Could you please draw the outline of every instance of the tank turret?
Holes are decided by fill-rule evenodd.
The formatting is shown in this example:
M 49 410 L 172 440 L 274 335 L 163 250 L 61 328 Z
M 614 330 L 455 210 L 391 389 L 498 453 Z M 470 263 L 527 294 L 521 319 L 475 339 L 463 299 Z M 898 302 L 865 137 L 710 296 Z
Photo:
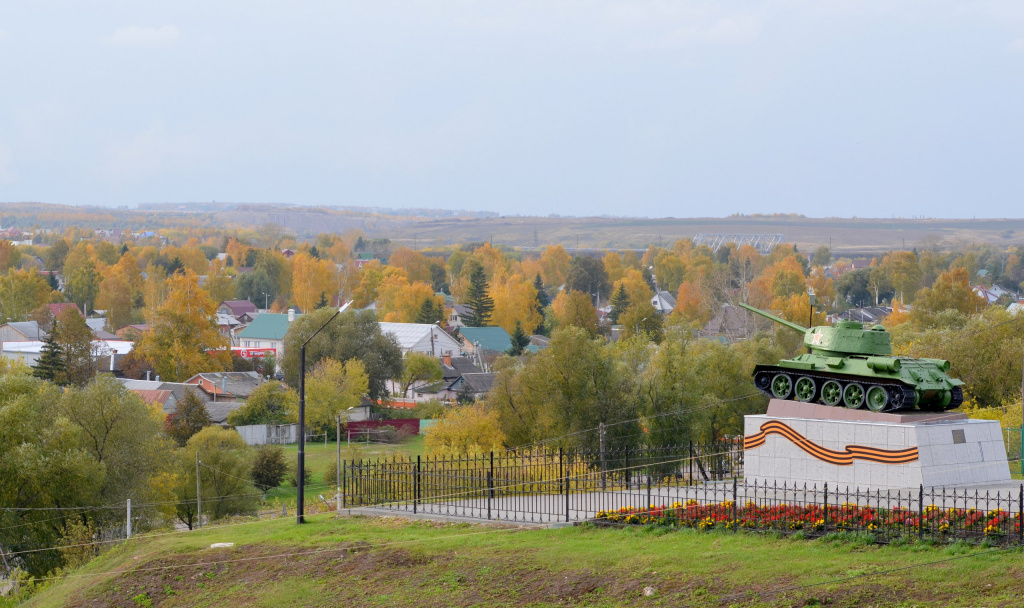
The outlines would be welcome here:
M 810 352 L 780 362 L 776 365 L 756 365 L 754 372 L 754 383 L 757 388 L 771 397 L 847 407 L 853 409 L 864 407 L 878 412 L 917 407 L 924 410 L 937 411 L 957 408 L 963 401 L 962 381 L 948 376 L 950 361 L 893 356 L 890 335 L 882 325 L 865 328 L 861 322 L 841 321 L 834 326 L 819 326 L 807 328 L 742 303 L 741 307 L 804 335 L 804 344 Z

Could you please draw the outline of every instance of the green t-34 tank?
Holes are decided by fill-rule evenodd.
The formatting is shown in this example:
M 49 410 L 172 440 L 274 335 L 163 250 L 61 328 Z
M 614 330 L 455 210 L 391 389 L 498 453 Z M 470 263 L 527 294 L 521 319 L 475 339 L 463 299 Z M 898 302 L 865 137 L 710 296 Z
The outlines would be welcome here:
M 775 365 L 756 365 L 753 375 L 755 386 L 770 397 L 858 409 L 864 407 L 879 412 L 917 407 L 929 411 L 942 411 L 957 408 L 963 401 L 962 381 L 946 375 L 951 366 L 947 360 L 902 357 L 892 356 L 890 335 L 880 324 L 866 329 L 860 322 L 841 321 L 834 326 L 803 327 L 742 303 L 741 307 L 804 334 L 804 344 L 811 352 L 780 361 Z

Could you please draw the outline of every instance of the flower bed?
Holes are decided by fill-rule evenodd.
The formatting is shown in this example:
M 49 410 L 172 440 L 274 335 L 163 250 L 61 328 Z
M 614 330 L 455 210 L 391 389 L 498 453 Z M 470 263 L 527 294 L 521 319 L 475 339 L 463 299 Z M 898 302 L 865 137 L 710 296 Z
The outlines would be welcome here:
M 725 529 L 772 530 L 786 532 L 864 531 L 873 533 L 882 539 L 921 534 L 946 540 L 987 538 L 994 541 L 1018 541 L 1021 528 L 1020 517 L 1001 509 L 987 511 L 971 508 L 955 508 L 943 509 L 935 505 L 927 505 L 922 514 L 904 507 L 878 508 L 847 503 L 825 507 L 817 504 L 801 505 L 779 504 L 762 506 L 751 501 L 738 508 L 732 501 L 704 504 L 692 499 L 684 503 L 676 502 L 670 505 L 652 505 L 646 510 L 629 507 L 597 512 L 594 520 L 599 523 L 685 527 L 702 530 Z

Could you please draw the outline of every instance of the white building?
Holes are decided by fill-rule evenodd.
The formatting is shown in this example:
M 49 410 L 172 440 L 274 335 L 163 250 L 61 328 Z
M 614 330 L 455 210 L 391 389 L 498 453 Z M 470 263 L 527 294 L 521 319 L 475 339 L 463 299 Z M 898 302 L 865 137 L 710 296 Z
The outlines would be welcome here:
M 458 341 L 438 326 L 431 324 L 403 323 L 378 322 L 382 333 L 390 334 L 394 336 L 404 354 L 411 352 L 430 354 L 439 358 L 445 354 L 460 353 L 462 346 Z

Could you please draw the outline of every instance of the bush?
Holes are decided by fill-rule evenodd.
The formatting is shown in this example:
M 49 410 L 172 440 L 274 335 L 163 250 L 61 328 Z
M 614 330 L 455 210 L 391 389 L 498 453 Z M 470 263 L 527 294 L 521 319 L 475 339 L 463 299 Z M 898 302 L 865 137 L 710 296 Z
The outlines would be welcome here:
M 309 486 L 313 479 L 313 473 L 312 469 L 307 466 L 304 471 L 304 485 Z M 298 481 L 297 472 L 293 472 L 288 474 L 288 480 L 291 487 L 298 487 Z
M 256 448 L 253 463 L 252 476 L 254 484 L 263 492 L 280 485 L 288 468 L 283 449 L 277 445 L 263 445 Z

